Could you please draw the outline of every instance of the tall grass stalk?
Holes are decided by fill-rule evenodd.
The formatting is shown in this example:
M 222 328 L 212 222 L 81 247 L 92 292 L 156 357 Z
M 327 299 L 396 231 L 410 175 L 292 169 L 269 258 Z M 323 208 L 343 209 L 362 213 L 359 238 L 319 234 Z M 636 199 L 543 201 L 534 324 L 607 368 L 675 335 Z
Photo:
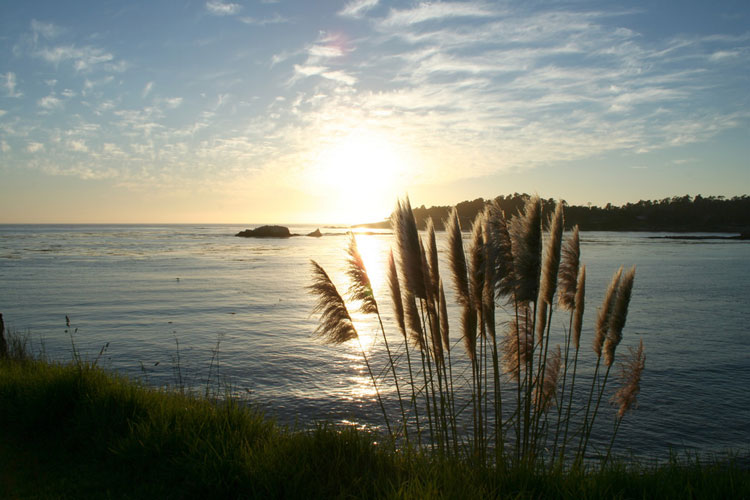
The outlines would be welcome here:
M 388 261 L 388 282 L 398 335 L 388 334 L 353 235 L 349 247 L 349 298 L 361 302 L 361 312 L 377 315 L 385 347 L 385 359 L 378 360 L 391 375 L 398 403 L 401 434 L 394 435 L 379 386 L 387 382 L 374 376 L 366 352 L 362 350 L 389 433 L 395 438 L 394 445 L 406 450 L 430 449 L 442 454 L 502 468 L 517 465 L 532 468 L 582 466 L 602 401 L 610 392 L 607 382 L 621 340 L 636 270 L 617 270 L 606 292 L 595 324 L 593 341 L 594 361 L 590 384 L 576 384 L 580 361 L 586 270 L 580 259 L 580 236 L 577 226 L 565 240 L 563 203 L 558 203 L 545 225 L 539 197 L 529 198 L 522 210 L 508 218 L 496 204 L 490 204 L 473 221 L 469 245 L 465 249 L 459 214 L 454 208 L 446 221 L 446 258 L 460 316 L 458 329 L 451 329 L 438 259 L 434 227 L 430 221 L 421 237 L 408 199 L 398 202 L 392 218 L 395 240 Z M 359 339 L 345 302 L 324 270 L 313 261 L 313 284 L 309 290 L 318 298 L 314 311 L 322 314 L 315 334 L 330 343 L 337 344 Z M 607 456 L 626 411 L 633 408 L 645 357 L 641 348 L 631 355 L 623 386 L 610 400 L 618 406 Z M 464 346 L 465 358 L 456 357 L 450 333 L 457 331 Z M 561 332 L 556 331 L 555 311 L 569 312 Z M 401 343 L 406 354 L 406 366 L 391 348 Z M 410 352 L 419 351 L 419 361 L 413 364 Z

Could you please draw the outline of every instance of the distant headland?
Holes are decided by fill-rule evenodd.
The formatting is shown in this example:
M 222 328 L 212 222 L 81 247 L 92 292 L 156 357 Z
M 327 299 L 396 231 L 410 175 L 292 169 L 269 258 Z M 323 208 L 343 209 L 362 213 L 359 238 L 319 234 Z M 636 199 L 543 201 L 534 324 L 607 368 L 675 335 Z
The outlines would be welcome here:
M 265 225 L 254 229 L 247 229 L 239 232 L 234 236 L 243 237 L 266 238 L 287 238 L 295 236 L 301 236 L 303 235 L 292 233 L 286 226 L 272 225 Z M 305 235 L 311 237 L 321 237 L 322 235 L 319 229 L 317 229 Z
M 703 197 L 699 194 L 693 197 L 688 195 L 657 200 L 644 200 L 619 206 L 608 204 L 604 207 L 572 205 L 565 204 L 565 225 L 569 228 L 576 225 L 583 231 L 621 231 L 737 233 L 741 235 L 730 239 L 750 239 L 750 195 L 732 197 L 716 196 Z M 467 231 L 476 216 L 489 203 L 496 202 L 507 216 L 516 215 L 530 195 L 515 193 L 507 196 L 500 195 L 490 201 L 480 198 L 470 201 L 462 201 L 456 205 L 462 227 Z M 436 229 L 441 230 L 452 206 L 434 206 L 427 208 L 423 205 L 413 210 L 419 228 L 424 228 L 428 217 L 432 219 Z M 352 227 L 390 229 L 390 219 L 382 221 L 368 224 L 360 224 Z M 554 199 L 542 199 L 545 217 L 554 210 Z

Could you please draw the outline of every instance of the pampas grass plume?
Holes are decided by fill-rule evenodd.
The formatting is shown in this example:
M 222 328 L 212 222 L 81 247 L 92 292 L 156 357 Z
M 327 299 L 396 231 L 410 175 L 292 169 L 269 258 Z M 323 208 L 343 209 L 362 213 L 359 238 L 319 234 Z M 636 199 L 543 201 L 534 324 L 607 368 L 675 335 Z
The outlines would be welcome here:
M 573 330 L 573 343 L 576 350 L 580 348 L 580 339 L 582 328 L 583 317 L 584 313 L 585 299 L 586 266 L 582 265 L 578 274 L 576 286 L 576 292 L 574 302 L 575 307 L 574 311 L 572 328 Z
M 619 284 L 616 297 L 609 320 L 609 326 L 607 336 L 604 347 L 606 363 L 611 366 L 614 361 L 615 355 L 615 350 L 621 341 L 622 337 L 622 331 L 625 325 L 635 274 L 635 265 L 622 276 Z
M 347 309 L 344 301 L 326 272 L 317 262 L 311 261 L 313 272 L 313 282 L 308 288 L 309 292 L 314 295 L 317 299 L 313 309 L 313 313 L 321 313 L 321 318 L 314 332 L 315 336 L 330 344 L 340 344 L 355 339 L 358 335 Z
M 624 385 L 613 395 L 612 402 L 619 407 L 618 412 L 618 418 L 622 418 L 627 411 L 634 409 L 637 405 L 637 396 L 640 391 L 640 383 L 643 372 L 645 368 L 645 358 L 642 339 L 637 349 L 630 348 L 630 356 L 626 363 L 622 363 L 620 377 Z
M 470 258 L 469 273 L 469 289 L 470 299 L 473 306 L 477 311 L 481 310 L 482 306 L 485 275 L 485 251 L 483 235 L 483 213 L 480 212 L 476 217 L 472 225 L 472 242 L 469 254 Z
M 394 315 L 400 330 L 405 338 L 407 334 L 406 331 L 404 308 L 395 261 L 392 250 L 389 252 L 387 276 L 393 307 Z
M 542 237 L 541 228 L 541 200 L 537 195 L 526 201 L 523 212 L 512 218 L 510 224 L 509 233 L 511 237 L 515 277 L 515 298 L 519 303 L 532 302 L 536 299 L 538 294 L 541 265 Z
M 365 314 L 378 313 L 378 308 L 369 277 L 364 262 L 358 249 L 356 239 L 353 233 L 349 233 L 349 244 L 347 248 L 348 259 L 347 260 L 347 274 L 350 280 L 350 285 L 348 291 L 349 296 L 352 300 L 361 301 L 360 311 Z
M 457 298 L 460 303 L 466 305 L 470 304 L 469 291 L 469 286 L 467 274 L 467 267 L 460 224 L 458 214 L 455 206 L 451 211 L 448 219 L 446 223 L 448 244 L 448 250 L 450 266 Z
M 561 309 L 569 311 L 573 311 L 576 307 L 577 281 L 579 277 L 580 257 L 580 244 L 579 227 L 576 225 L 573 229 L 571 236 L 567 238 L 562 248 L 561 257 L 561 261 L 558 276 L 558 303 Z
M 441 337 L 443 344 L 444 351 L 450 351 L 449 324 L 447 306 L 442 279 L 439 284 L 439 304 L 440 326 Z
M 408 197 L 406 199 L 397 203 L 397 207 L 393 217 L 393 224 L 399 255 L 401 274 L 405 281 L 406 286 L 412 294 L 419 298 L 426 298 L 425 281 L 423 270 L 419 236 L 416 223 Z
M 595 334 L 593 342 L 593 348 L 597 356 L 601 356 L 602 351 L 602 347 L 609 329 L 610 319 L 618 287 L 623 270 L 622 265 L 613 276 L 604 297 L 602 305 L 598 313 L 595 329 Z
M 552 305 L 552 300 L 557 287 L 557 280 L 560 263 L 560 259 L 564 221 L 563 212 L 563 204 L 560 200 L 557 204 L 551 220 L 548 239 L 544 259 L 542 266 L 540 290 L 539 296 L 547 305 Z

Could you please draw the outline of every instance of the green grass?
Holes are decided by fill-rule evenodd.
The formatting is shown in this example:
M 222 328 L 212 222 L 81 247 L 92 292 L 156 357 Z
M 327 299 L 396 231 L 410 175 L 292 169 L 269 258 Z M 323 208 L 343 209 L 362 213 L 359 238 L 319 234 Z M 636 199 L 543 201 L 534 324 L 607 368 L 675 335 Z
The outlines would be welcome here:
M 424 454 L 395 453 L 386 446 L 374 444 L 376 437 L 364 431 L 321 425 L 312 430 L 293 431 L 280 426 L 247 405 L 154 389 L 86 364 L 59 364 L 42 361 L 0 359 L 0 498 L 430 498 L 750 498 L 750 473 L 731 461 L 702 463 L 694 460 L 656 465 L 616 462 L 603 471 L 569 472 L 517 469 L 499 473 L 490 468 Z

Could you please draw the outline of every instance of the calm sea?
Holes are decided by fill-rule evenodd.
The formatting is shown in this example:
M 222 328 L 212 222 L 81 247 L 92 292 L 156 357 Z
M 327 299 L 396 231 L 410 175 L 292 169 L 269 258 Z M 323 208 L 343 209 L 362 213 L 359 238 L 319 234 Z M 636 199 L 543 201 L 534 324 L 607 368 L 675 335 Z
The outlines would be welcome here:
M 319 419 L 377 427 L 382 423 L 366 370 L 355 345 L 327 347 L 311 337 L 317 318 L 311 316 L 312 298 L 305 292 L 310 280 L 310 258 L 321 263 L 344 292 L 345 229 L 321 227 L 322 238 L 297 237 L 284 240 L 236 238 L 234 233 L 249 226 L 217 225 L 0 225 L 0 310 L 8 327 L 29 334 L 35 348 L 55 360 L 70 360 L 72 342 L 83 356 L 108 368 L 158 385 L 186 383 L 195 389 L 222 380 L 285 423 L 304 425 Z M 721 453 L 731 449 L 747 453 L 750 447 L 750 243 L 738 241 L 698 241 L 658 239 L 661 233 L 582 233 L 582 259 L 587 266 L 587 307 L 582 343 L 587 349 L 581 363 L 591 362 L 590 343 L 596 310 L 612 274 L 621 264 L 637 266 L 636 281 L 620 355 L 643 339 L 647 357 L 638 410 L 627 416 L 618 435 L 618 450 L 644 457 L 665 458 L 670 450 Z M 383 311 L 391 312 L 383 272 L 391 235 L 360 235 L 358 241 Z M 377 341 L 377 324 L 370 318 L 354 315 L 366 348 L 376 364 L 383 360 L 382 341 Z M 568 318 L 562 313 L 553 316 L 554 329 L 561 332 Z M 611 429 L 611 409 L 597 421 L 605 431 Z M 305 234 L 316 227 L 289 227 L 293 232 Z M 385 326 L 398 338 L 388 313 Z M 452 335 L 458 343 L 457 323 Z M 457 309 L 448 313 L 457 320 Z M 442 234 L 437 235 L 442 252 Z

